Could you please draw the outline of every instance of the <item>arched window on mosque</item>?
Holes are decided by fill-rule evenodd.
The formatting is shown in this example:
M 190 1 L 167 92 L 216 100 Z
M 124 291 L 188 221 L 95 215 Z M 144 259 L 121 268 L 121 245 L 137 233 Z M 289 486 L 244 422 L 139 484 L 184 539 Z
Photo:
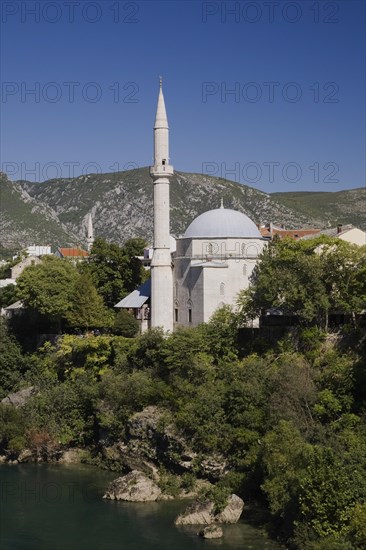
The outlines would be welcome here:
M 188 299 L 187 303 L 188 315 L 188 322 L 191 323 L 192 323 L 192 303 L 191 299 Z
M 211 243 L 209 243 L 207 247 L 207 253 L 210 255 L 214 254 L 213 253 L 213 244 Z
M 222 282 L 221 281 L 220 288 L 220 294 L 222 297 L 225 293 L 225 284 Z

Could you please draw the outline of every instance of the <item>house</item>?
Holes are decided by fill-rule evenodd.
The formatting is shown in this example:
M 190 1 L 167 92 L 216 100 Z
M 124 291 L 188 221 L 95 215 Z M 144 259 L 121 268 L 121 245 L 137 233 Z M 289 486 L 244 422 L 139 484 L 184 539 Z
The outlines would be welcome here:
M 89 257 L 89 253 L 81 248 L 79 247 L 58 247 L 55 253 L 55 256 L 64 259 L 68 259 L 76 261 L 79 261 L 85 259 Z
M 351 224 L 343 225 L 340 224 L 336 227 L 323 230 L 319 230 L 318 234 L 314 235 L 315 237 L 317 236 L 324 235 L 335 238 L 338 238 L 342 240 L 358 246 L 366 246 L 366 232 L 356 227 Z M 306 236 L 301 237 L 305 240 L 312 237 Z
M 121 308 L 125 309 L 134 315 L 135 318 L 139 321 L 141 333 L 143 332 L 149 327 L 150 315 L 151 282 L 151 278 L 144 283 L 114 306 L 116 308 Z
M 17 301 L 12 304 L 6 307 L 1 309 L 1 315 L 6 318 L 11 318 L 15 315 L 16 315 L 21 312 L 20 311 L 24 309 L 23 303 L 21 301 Z
M 311 238 L 318 235 L 321 229 L 313 228 L 287 229 L 275 225 L 271 223 L 267 225 L 258 226 L 262 237 L 272 240 L 276 236 L 282 239 L 286 238 L 290 238 L 294 240 L 298 240 L 306 236 L 307 237 Z
M 51 253 L 51 246 L 45 245 L 37 245 L 33 244 L 35 245 L 28 246 L 25 250 L 28 256 L 35 256 L 50 255 Z
M 40 263 L 42 261 L 41 260 L 38 256 L 34 255 L 29 255 L 31 256 L 28 256 L 23 259 L 18 263 L 11 268 L 11 279 L 16 280 L 24 270 L 27 267 L 35 265 Z

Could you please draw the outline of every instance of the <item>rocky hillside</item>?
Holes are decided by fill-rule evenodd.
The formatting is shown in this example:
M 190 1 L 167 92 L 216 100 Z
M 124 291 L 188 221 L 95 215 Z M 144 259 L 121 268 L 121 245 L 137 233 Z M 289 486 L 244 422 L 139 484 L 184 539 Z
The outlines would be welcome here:
M 88 212 L 93 215 L 95 234 L 114 242 L 123 243 L 128 237 L 141 236 L 151 242 L 153 225 L 152 198 L 152 181 L 147 167 L 125 172 L 82 176 L 71 179 L 56 179 L 38 183 L 23 181 L 11 182 L 4 176 L 1 180 L 1 205 L 3 221 L 1 234 L 3 247 L 17 247 L 37 243 L 58 245 L 84 243 Z M 181 235 L 190 222 L 200 213 L 219 206 L 222 197 L 226 207 L 234 208 L 245 213 L 256 222 L 283 224 L 288 228 L 312 226 L 324 227 L 344 222 L 362 225 L 362 208 L 365 212 L 366 198 L 364 190 L 360 189 L 338 193 L 280 193 L 270 195 L 250 187 L 226 180 L 205 175 L 176 172 L 171 183 L 171 220 L 172 234 Z
M 5 249 L 16 250 L 24 246 L 35 243 L 50 244 L 60 244 L 65 243 L 71 240 L 77 240 L 78 236 L 73 234 L 73 232 L 61 222 L 53 210 L 46 203 L 31 196 L 27 191 L 26 187 L 20 183 L 10 181 L 4 174 L 0 173 L 0 203 L 1 211 L 0 234 L 0 246 Z

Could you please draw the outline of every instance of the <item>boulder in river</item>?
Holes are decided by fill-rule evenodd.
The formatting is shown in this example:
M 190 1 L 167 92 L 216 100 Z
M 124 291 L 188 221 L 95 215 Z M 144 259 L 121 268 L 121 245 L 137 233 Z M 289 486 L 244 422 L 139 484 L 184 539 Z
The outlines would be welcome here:
M 227 504 L 221 512 L 215 516 L 215 522 L 217 523 L 234 524 L 238 522 L 242 513 L 244 507 L 244 503 L 242 499 L 238 496 L 232 493 L 227 500 Z
M 221 538 L 223 535 L 223 531 L 221 527 L 217 525 L 209 525 L 202 530 L 198 533 L 199 535 L 200 536 L 206 539 L 214 539 Z
M 214 503 L 208 500 L 203 502 L 196 501 L 188 507 L 184 513 L 179 515 L 176 519 L 175 522 L 176 525 L 211 525 L 214 521 Z
M 217 513 L 215 511 L 215 505 L 213 501 L 209 500 L 203 501 L 205 502 L 196 501 L 187 508 L 185 512 L 177 517 L 175 521 L 175 525 L 210 525 L 216 523 L 227 523 L 232 524 L 237 523 L 241 515 L 244 505 L 243 499 L 234 494 L 232 494 L 228 497 L 226 506 L 221 512 Z
M 141 472 L 137 470 L 133 470 L 128 474 L 117 479 L 111 482 L 106 491 L 103 498 L 115 500 L 120 500 L 136 502 L 156 501 L 161 496 L 161 491 L 156 483 Z

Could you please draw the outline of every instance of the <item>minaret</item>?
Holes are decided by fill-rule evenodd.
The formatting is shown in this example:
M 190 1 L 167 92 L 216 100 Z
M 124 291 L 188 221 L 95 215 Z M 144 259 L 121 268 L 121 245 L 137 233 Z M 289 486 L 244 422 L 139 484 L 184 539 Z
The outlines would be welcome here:
M 92 217 L 90 213 L 88 214 L 87 223 L 87 246 L 88 252 L 90 252 L 94 242 L 94 233 L 93 228 Z
M 170 215 L 169 180 L 173 175 L 173 167 L 169 163 L 169 130 L 162 87 L 162 80 L 160 76 L 160 85 L 157 109 L 154 127 L 154 164 L 150 169 L 150 173 L 153 179 L 153 208 L 154 222 L 153 255 L 151 265 L 151 327 L 161 327 L 166 331 L 173 331 L 173 278 L 170 247 Z

